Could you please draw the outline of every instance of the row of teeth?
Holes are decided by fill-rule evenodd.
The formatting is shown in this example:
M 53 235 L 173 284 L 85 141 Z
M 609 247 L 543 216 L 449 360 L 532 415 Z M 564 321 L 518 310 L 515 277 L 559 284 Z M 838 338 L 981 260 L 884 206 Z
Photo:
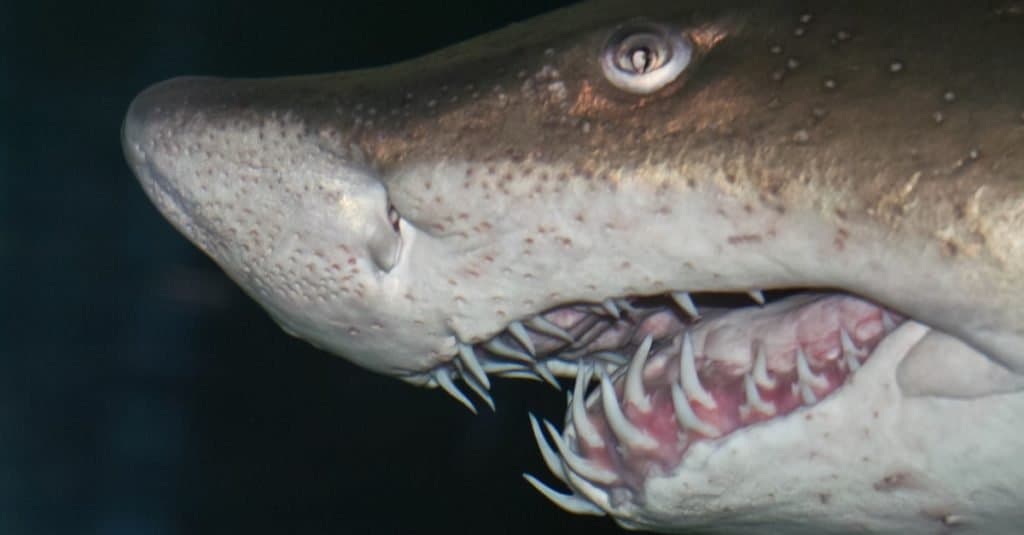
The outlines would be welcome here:
M 565 433 L 560 433 L 547 419 L 542 423 L 555 447 L 551 447 L 534 415 L 529 414 L 532 429 L 542 456 L 548 468 L 559 480 L 583 494 L 564 494 L 554 490 L 530 474 L 522 474 L 530 484 L 559 507 L 573 513 L 603 515 L 608 507 L 608 493 L 597 486 L 607 487 L 623 482 L 617 473 L 583 457 L 568 444 L 579 443 L 591 448 L 605 448 L 605 440 L 591 421 L 586 408 L 586 392 L 593 370 L 587 366 L 577 377 L 574 390 L 569 396 L 570 416 Z M 690 403 L 695 403 L 709 410 L 717 408 L 715 400 L 699 381 L 691 335 L 685 333 L 680 351 L 679 378 L 670 384 L 671 401 L 677 421 L 684 435 L 692 433 L 712 440 L 724 434 L 712 424 L 700 419 Z M 600 369 L 598 395 L 608 427 L 618 442 L 616 450 L 623 454 L 650 453 L 659 448 L 658 441 L 633 424 L 623 412 L 613 384 L 607 373 Z M 777 413 L 774 403 L 761 398 L 759 389 L 771 390 L 777 387 L 777 380 L 768 372 L 764 350 L 758 350 L 751 372 L 744 374 L 743 384 L 746 401 L 739 409 L 744 418 L 754 411 L 768 418 Z M 642 380 L 642 372 L 650 352 L 651 338 L 647 337 L 637 350 L 626 372 L 623 394 L 624 402 L 643 414 L 650 413 L 652 406 Z M 814 391 L 829 388 L 828 379 L 813 372 L 802 349 L 796 355 L 796 381 L 792 383 L 793 393 L 798 395 L 805 406 L 819 402 Z M 851 373 L 859 369 L 868 351 L 855 345 L 846 331 L 840 328 L 840 338 L 842 350 L 841 363 Z M 888 313 L 882 313 L 886 333 L 895 328 L 895 322 Z
M 583 355 L 570 355 L 559 351 L 559 356 L 577 357 L 572 361 L 564 358 L 540 360 L 530 332 L 538 333 L 565 343 L 563 348 L 585 348 L 588 342 L 600 336 L 610 325 L 588 331 L 582 339 L 578 339 L 565 329 L 538 315 L 525 320 L 512 322 L 505 331 L 516 343 L 517 347 L 496 336 L 478 346 L 489 354 L 481 359 L 472 343 L 459 342 L 457 356 L 450 364 L 437 367 L 432 373 L 427 386 L 438 386 L 475 414 L 476 406 L 455 384 L 455 377 L 461 377 L 469 388 L 494 411 L 495 405 L 489 393 L 490 385 L 488 373 L 507 378 L 541 380 L 560 390 L 556 376 L 578 377 L 584 362 L 610 373 L 629 362 L 621 354 L 610 351 L 595 352 Z M 608 299 L 592 307 L 591 311 L 619 321 L 625 312 L 635 311 L 628 301 Z M 674 292 L 669 295 L 684 313 L 694 321 L 701 316 L 689 292 Z M 766 302 L 761 290 L 751 290 L 745 293 L 760 306 Z

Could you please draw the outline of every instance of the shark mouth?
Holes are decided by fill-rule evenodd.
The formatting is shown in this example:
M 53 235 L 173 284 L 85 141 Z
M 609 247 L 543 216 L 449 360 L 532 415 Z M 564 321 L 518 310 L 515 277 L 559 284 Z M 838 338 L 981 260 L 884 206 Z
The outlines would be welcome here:
M 568 495 L 554 490 L 527 473 L 525 479 L 558 506 L 573 513 L 598 514 L 625 501 L 641 501 L 646 478 L 672 472 L 682 461 L 688 449 L 700 441 L 722 440 L 749 427 L 782 418 L 834 395 L 864 365 L 879 342 L 905 319 L 888 309 L 850 295 L 770 292 L 751 291 L 747 295 L 674 293 L 656 297 L 609 299 L 600 304 L 575 304 L 554 308 L 529 319 L 513 323 L 496 336 L 475 344 L 459 344 L 458 357 L 433 372 L 433 382 L 474 411 L 473 404 L 451 381 L 457 375 L 493 409 L 487 375 L 544 380 L 559 388 L 555 375 L 575 377 L 562 433 L 546 420 L 543 424 L 551 442 L 531 413 L 531 425 L 545 463 L 557 478 L 574 490 Z M 737 305 L 737 297 L 755 300 L 756 306 Z

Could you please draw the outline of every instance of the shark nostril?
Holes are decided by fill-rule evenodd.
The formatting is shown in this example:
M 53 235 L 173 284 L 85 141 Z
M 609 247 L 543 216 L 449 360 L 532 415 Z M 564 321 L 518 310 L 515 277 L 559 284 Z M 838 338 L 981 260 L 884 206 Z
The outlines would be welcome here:
M 397 211 L 392 204 L 388 204 L 388 218 L 395 232 L 398 233 L 400 232 L 400 222 L 401 216 Z

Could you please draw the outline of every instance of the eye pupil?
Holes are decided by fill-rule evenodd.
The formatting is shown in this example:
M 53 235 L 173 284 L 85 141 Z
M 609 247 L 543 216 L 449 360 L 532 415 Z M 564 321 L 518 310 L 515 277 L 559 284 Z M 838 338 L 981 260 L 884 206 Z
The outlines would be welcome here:
M 654 62 L 654 58 L 655 54 L 648 48 L 642 47 L 633 50 L 631 54 L 631 61 L 634 71 L 638 73 L 645 73 L 650 71 Z

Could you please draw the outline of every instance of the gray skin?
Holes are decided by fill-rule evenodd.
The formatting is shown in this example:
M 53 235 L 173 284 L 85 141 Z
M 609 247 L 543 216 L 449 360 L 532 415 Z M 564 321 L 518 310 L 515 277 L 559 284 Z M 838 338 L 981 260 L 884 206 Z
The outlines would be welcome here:
M 133 102 L 124 124 L 124 152 L 147 193 L 164 215 L 269 311 L 287 331 L 367 368 L 430 387 L 467 373 L 457 362 L 459 347 L 484 342 L 515 322 L 567 303 L 599 303 L 609 298 L 686 292 L 825 287 L 873 300 L 909 319 L 883 342 L 857 379 L 805 413 L 829 424 L 793 415 L 732 433 L 709 448 L 695 448 L 673 473 L 653 473 L 627 499 L 569 478 L 568 486 L 625 526 L 671 531 L 699 525 L 723 532 L 821 532 L 966 533 L 1007 532 L 1024 520 L 1023 432 L 1024 288 L 1024 9 L 1019 4 L 836 2 L 807 11 L 789 2 L 632 1 L 584 3 L 408 62 L 369 70 L 277 79 L 179 78 L 150 87 Z M 634 72 L 615 85 L 601 66 L 610 39 L 654 26 L 686 40 L 691 57 L 663 87 L 636 89 L 649 74 Z

